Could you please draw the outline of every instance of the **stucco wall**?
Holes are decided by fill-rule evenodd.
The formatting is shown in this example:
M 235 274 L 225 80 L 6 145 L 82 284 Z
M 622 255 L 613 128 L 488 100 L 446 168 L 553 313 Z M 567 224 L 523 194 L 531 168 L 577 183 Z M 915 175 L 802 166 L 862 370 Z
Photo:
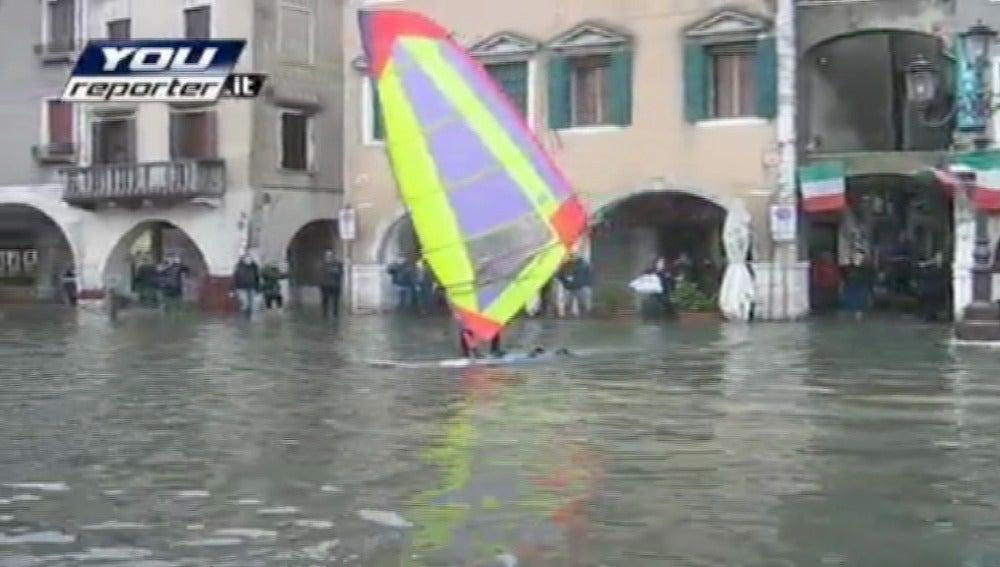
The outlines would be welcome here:
M 42 40 L 41 2 L 29 1 L 8 1 L 0 3 L 0 74 L 3 80 L 3 87 L 0 91 L 0 124 L 4 125 L 0 139 L 0 185 L 39 184 L 52 183 L 57 180 L 57 167 L 39 165 L 32 156 L 32 145 L 43 143 L 42 101 L 43 97 L 56 97 L 60 95 L 70 70 L 69 64 L 43 65 L 42 60 L 33 50 Z
M 682 30 L 722 7 L 695 0 L 661 3 L 610 3 L 599 0 L 586 0 L 560 4 L 541 12 L 534 0 L 513 0 L 500 4 L 464 3 L 441 0 L 416 0 L 391 4 L 395 7 L 419 9 L 455 31 L 460 38 L 469 43 L 506 29 L 544 42 L 588 19 L 596 19 L 630 31 L 635 36 L 633 122 L 631 127 L 552 131 L 546 129 L 544 55 L 536 57 L 529 95 L 535 102 L 532 123 L 546 147 L 590 205 L 643 189 L 647 180 L 660 177 L 668 184 L 694 187 L 717 194 L 745 198 L 753 193 L 768 195 L 774 177 L 766 164 L 775 151 L 773 122 L 757 119 L 709 121 L 693 125 L 683 120 Z M 345 180 L 349 201 L 365 207 L 361 213 L 359 250 L 368 255 L 358 261 L 377 262 L 378 238 L 399 214 L 399 204 L 382 146 L 363 144 L 364 96 L 363 75 L 348 67 L 345 80 Z M 355 14 L 345 19 L 346 62 L 360 54 Z M 767 2 L 738 2 L 725 5 L 767 15 Z

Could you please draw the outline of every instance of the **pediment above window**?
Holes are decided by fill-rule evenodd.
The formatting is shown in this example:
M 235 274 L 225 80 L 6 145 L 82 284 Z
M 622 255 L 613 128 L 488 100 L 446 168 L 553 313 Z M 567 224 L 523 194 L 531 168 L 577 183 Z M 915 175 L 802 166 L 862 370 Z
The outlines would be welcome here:
M 477 57 L 495 57 L 521 55 L 530 55 L 537 51 L 540 45 L 538 41 L 516 33 L 507 31 L 494 34 L 472 44 L 469 48 L 470 53 Z
M 632 39 L 632 35 L 626 31 L 607 24 L 592 21 L 584 22 L 557 36 L 548 42 L 549 47 L 556 50 L 562 50 L 616 47 L 630 43 Z
M 685 36 L 695 38 L 709 38 L 719 36 L 739 36 L 756 35 L 767 32 L 772 28 L 772 23 L 769 19 L 749 13 L 731 9 L 719 11 L 689 26 L 685 32 Z

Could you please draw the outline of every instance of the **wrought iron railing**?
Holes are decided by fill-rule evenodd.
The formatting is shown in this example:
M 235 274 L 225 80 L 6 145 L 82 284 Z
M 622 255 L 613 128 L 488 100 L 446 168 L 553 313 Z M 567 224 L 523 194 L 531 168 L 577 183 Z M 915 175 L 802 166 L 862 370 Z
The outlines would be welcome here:
M 65 181 L 63 198 L 68 204 L 85 206 L 104 201 L 134 201 L 138 200 L 173 201 L 202 197 L 221 197 L 226 191 L 226 172 L 224 159 L 202 159 L 124 164 L 114 164 L 62 169 Z

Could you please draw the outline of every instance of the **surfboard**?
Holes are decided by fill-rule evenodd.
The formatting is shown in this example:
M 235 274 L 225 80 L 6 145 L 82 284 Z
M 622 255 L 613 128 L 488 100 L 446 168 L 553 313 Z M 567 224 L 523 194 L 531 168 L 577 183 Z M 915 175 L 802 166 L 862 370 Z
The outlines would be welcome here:
M 502 357 L 464 358 L 433 360 L 412 360 L 408 361 L 384 360 L 366 360 L 367 365 L 380 368 L 457 368 L 539 364 L 570 360 L 578 357 L 574 354 L 557 354 L 553 352 L 533 356 L 527 353 L 508 353 Z

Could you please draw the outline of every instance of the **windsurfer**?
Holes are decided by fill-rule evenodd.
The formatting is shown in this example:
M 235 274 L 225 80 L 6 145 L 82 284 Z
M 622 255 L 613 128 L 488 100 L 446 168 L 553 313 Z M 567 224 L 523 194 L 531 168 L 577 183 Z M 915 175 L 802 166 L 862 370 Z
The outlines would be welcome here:
M 471 331 L 463 327 L 460 331 L 460 335 L 459 339 L 462 356 L 466 358 L 482 358 L 475 343 L 474 335 Z M 501 337 L 499 331 L 493 338 L 490 343 L 490 355 L 497 358 L 503 357 L 505 354 L 501 347 Z

